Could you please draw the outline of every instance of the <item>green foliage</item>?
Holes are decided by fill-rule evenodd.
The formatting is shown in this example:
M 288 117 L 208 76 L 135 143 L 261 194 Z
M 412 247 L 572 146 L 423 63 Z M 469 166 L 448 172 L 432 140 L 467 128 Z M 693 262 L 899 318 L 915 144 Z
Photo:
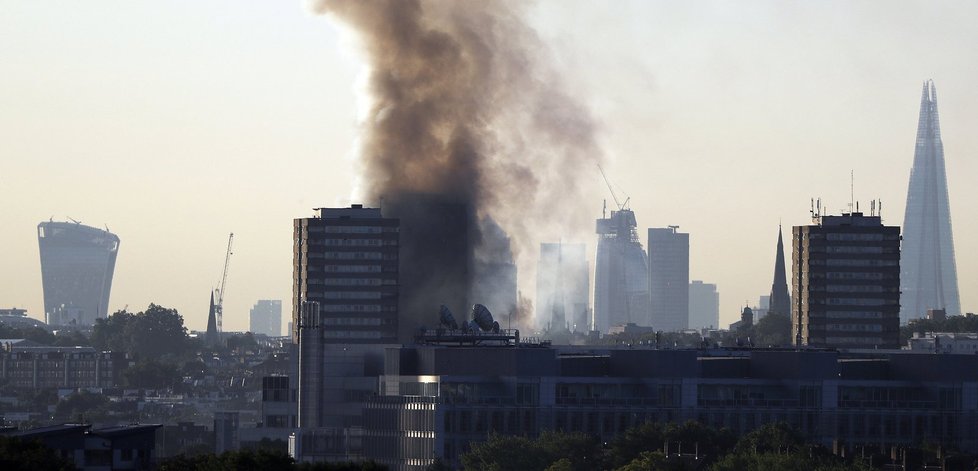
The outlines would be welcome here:
M 181 381 L 182 377 L 176 366 L 168 363 L 161 362 L 151 359 L 140 359 L 122 373 L 126 386 L 136 388 L 160 389 L 176 387 Z
M 64 471 L 76 469 L 72 462 L 61 457 L 39 442 L 22 440 L 14 437 L 0 436 L 0 469 L 7 471 L 35 471 L 39 470 Z
M 770 312 L 756 322 L 750 332 L 751 339 L 754 345 L 759 347 L 776 346 L 789 346 L 791 343 L 791 324 L 790 315 L 776 312 Z
M 741 438 L 737 443 L 732 453 L 725 456 L 711 467 L 711 471 L 736 471 L 748 469 L 759 471 L 778 471 L 782 470 L 803 471 L 859 471 L 871 469 L 860 463 L 848 463 L 843 459 L 830 454 L 824 448 L 806 443 L 800 433 L 784 423 L 766 424 Z
M 53 345 L 56 340 L 55 335 L 41 327 L 22 327 L 20 328 L 11 326 L 4 323 L 0 322 L 0 338 L 7 339 L 25 339 L 46 345 Z
M 251 450 L 230 451 L 220 455 L 210 454 L 203 454 L 194 456 L 180 455 L 162 460 L 156 470 L 161 471 L 184 471 L 188 470 L 203 471 L 291 471 L 295 470 L 308 471 L 383 471 L 387 468 L 372 462 L 307 463 L 295 463 L 293 459 L 284 452 L 259 448 Z
M 136 358 L 166 359 L 183 357 L 190 353 L 187 333 L 183 323 L 183 319 L 177 311 L 153 304 L 144 311 L 134 314 L 124 311 L 117 312 L 106 319 L 98 319 L 94 327 L 91 342 L 95 348 L 102 350 L 124 351 Z
M 949 332 L 953 333 L 972 332 L 978 332 L 978 315 L 970 314 L 959 316 L 950 316 L 943 320 L 932 320 L 924 318 L 911 320 L 907 325 L 901 327 L 901 344 L 906 344 L 909 339 L 914 333 L 937 332 Z
M 600 464 L 601 450 L 597 439 L 582 433 L 568 433 L 547 431 L 535 439 L 519 436 L 492 434 L 488 441 L 480 444 L 474 444 L 470 452 L 462 456 L 463 467 L 467 470 L 501 471 L 514 469 L 527 470 L 551 470 L 584 471 L 598 468 Z
M 71 394 L 60 401 L 56 406 L 54 416 L 56 422 L 90 421 L 102 418 L 106 416 L 110 407 L 110 401 L 104 396 L 100 394 L 96 394 L 84 391 Z

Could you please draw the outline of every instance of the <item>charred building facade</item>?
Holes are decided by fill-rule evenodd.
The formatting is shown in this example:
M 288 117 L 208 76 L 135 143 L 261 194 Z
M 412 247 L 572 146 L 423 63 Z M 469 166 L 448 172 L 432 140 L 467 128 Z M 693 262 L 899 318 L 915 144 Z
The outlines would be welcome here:
M 108 305 L 115 264 L 119 246 L 119 238 L 110 232 L 73 222 L 59 222 L 49 221 L 38 224 L 38 237 L 44 298 L 45 320 L 50 325 L 67 325 L 90 326 L 98 319 L 108 317 Z
M 304 305 L 316 304 L 321 315 L 316 320 L 322 327 L 322 335 L 327 343 L 391 343 L 396 341 L 398 334 L 398 313 L 399 223 L 397 219 L 383 217 L 380 209 L 353 205 L 349 208 L 320 208 L 318 217 L 294 219 L 293 298 L 293 325 L 298 328 L 300 313 Z M 297 341 L 298 330 L 291 334 Z
M 843 348 L 899 348 L 900 274 L 900 228 L 896 226 L 883 226 L 880 216 L 866 216 L 858 212 L 837 216 L 822 216 L 817 218 L 817 224 L 793 227 L 792 274 L 792 334 L 796 345 Z

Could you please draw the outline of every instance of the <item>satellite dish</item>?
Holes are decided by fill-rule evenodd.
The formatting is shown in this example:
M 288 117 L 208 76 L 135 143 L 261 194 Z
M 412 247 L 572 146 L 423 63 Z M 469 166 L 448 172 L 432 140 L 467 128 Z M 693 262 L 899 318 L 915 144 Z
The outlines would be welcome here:
M 482 331 L 489 332 L 493 330 L 494 321 L 491 312 L 483 304 L 475 304 L 472 309 L 473 321 Z
M 449 309 L 445 305 L 441 305 L 439 311 L 439 321 L 442 326 L 448 329 L 455 330 L 459 328 L 457 323 L 453 315 Z

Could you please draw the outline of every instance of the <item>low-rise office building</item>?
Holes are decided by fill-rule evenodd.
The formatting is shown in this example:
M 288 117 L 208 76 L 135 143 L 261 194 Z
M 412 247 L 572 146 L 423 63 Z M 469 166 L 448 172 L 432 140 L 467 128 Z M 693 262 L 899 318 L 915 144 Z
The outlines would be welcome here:
M 59 347 L 43 346 L 21 339 L 0 339 L 0 379 L 6 380 L 10 386 L 32 388 L 88 388 L 115 387 L 121 384 L 122 372 L 130 365 L 128 355 L 123 352 L 99 352 L 89 347 Z
M 378 394 L 364 401 L 362 429 L 363 456 L 399 470 L 421 470 L 438 458 L 454 466 L 473 443 L 484 441 L 491 432 L 534 436 L 545 430 L 584 432 L 608 441 L 628 428 L 647 421 L 676 422 L 695 420 L 742 434 L 767 423 L 783 421 L 795 426 L 812 441 L 828 445 L 902 445 L 929 442 L 970 452 L 978 452 L 978 355 L 926 355 L 895 351 L 845 355 L 833 350 L 681 350 L 556 348 L 544 346 L 527 347 L 431 346 L 388 348 Z

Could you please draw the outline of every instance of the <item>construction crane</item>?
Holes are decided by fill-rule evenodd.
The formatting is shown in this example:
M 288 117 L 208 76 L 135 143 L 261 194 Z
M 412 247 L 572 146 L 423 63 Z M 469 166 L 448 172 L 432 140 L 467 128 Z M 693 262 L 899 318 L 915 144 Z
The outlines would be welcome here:
M 623 210 L 628 209 L 628 204 L 631 198 L 624 194 L 625 199 L 622 203 L 619 199 L 606 176 L 601 166 L 597 165 L 600 172 L 612 196 L 619 211 Z
M 229 236 L 224 268 L 220 286 L 216 291 L 215 315 L 216 327 L 216 332 L 222 332 L 223 299 L 226 293 L 226 286 L 229 269 L 229 264 L 232 253 L 233 233 L 230 233 Z

